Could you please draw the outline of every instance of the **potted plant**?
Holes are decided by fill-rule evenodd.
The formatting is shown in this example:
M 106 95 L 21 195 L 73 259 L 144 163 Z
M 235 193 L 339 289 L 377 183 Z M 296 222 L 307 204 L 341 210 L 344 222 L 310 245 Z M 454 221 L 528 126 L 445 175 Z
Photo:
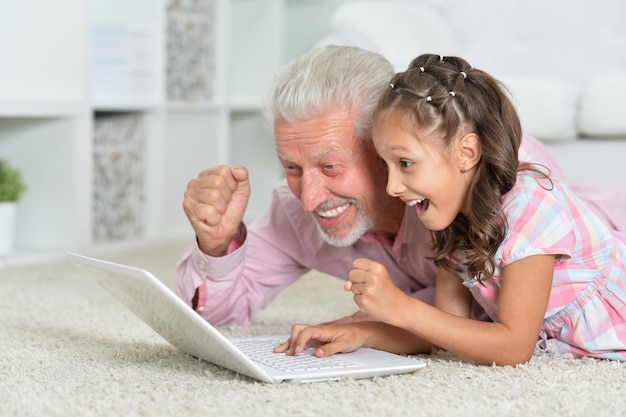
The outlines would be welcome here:
M 25 191 L 25 186 L 22 177 L 21 172 L 10 165 L 7 161 L 0 159 L 0 254 L 6 254 L 12 252 L 15 229 L 15 222 L 17 207 L 17 203 L 20 199 Z

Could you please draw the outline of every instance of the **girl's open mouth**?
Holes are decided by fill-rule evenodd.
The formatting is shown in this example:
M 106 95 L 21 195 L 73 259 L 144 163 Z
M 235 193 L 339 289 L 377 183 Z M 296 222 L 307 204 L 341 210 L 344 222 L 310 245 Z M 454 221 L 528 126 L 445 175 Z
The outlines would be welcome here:
M 429 200 L 427 199 L 415 199 L 413 200 L 407 201 L 406 204 L 410 206 L 416 206 L 416 210 L 418 211 L 418 215 L 426 211 L 429 205 Z

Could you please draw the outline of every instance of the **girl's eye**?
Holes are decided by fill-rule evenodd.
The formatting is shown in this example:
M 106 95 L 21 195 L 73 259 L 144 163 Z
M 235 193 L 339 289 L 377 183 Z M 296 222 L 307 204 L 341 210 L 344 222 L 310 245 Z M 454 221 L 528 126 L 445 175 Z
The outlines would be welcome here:
M 407 160 L 400 160 L 399 165 L 403 168 L 407 168 L 411 166 L 412 164 L 412 162 Z

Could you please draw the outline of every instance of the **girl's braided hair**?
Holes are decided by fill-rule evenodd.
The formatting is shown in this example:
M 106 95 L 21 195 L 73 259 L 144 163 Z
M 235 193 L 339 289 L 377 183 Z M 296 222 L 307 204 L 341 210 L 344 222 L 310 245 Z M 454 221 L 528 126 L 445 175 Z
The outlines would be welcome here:
M 470 191 L 470 208 L 468 216 L 459 214 L 450 226 L 443 230 L 431 232 L 434 253 L 433 259 L 438 266 L 453 271 L 462 271 L 466 266 L 471 275 L 483 279 L 491 278 L 494 270 L 493 258 L 506 233 L 507 225 L 501 211 L 501 197 L 514 186 L 519 168 L 518 153 L 522 135 L 519 116 L 500 82 L 482 70 L 472 68 L 466 61 L 458 57 L 424 54 L 414 59 L 406 71 L 396 74 L 381 98 L 374 116 L 376 121 L 385 118 L 391 113 L 401 112 L 413 125 L 419 137 L 427 137 L 440 141 L 445 149 L 463 134 L 474 133 L 480 138 L 482 153 Z

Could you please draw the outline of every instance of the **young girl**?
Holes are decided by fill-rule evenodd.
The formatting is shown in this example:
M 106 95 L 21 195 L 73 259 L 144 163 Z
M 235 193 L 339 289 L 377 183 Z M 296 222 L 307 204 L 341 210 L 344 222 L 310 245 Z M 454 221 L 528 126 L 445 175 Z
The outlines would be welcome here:
M 396 287 L 382 264 L 366 259 L 356 259 L 345 288 L 353 293 L 357 306 L 377 321 L 318 326 L 294 325 L 290 339 L 274 351 L 297 354 L 306 348 L 316 347 L 316 355 L 324 356 L 365 346 L 401 353 L 426 353 L 436 346 L 482 364 L 512 365 L 527 362 L 534 353 L 545 352 L 568 357 L 588 356 L 626 361 L 626 236 L 611 232 L 571 191 L 541 166 L 517 163 L 522 130 L 517 113 L 498 81 L 459 58 L 421 55 L 413 61 L 406 71 L 395 75 L 375 114 L 373 136 L 374 146 L 388 167 L 387 192 L 414 207 L 418 216 L 431 233 L 438 274 L 434 307 L 405 294 Z M 492 322 L 473 320 L 470 315 L 473 299 L 484 308 Z

